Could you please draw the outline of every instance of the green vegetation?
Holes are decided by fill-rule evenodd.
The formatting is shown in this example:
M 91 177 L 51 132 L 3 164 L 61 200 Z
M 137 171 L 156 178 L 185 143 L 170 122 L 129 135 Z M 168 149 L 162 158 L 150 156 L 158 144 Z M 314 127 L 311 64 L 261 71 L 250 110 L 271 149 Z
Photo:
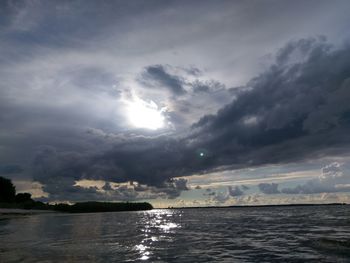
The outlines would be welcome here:
M 1 177 L 0 178 L 0 202 L 12 202 L 15 200 L 15 196 L 16 190 L 15 192 L 15 187 L 12 183 L 11 180 Z
M 2 177 L 0 177 L 0 208 L 32 209 L 45 210 L 53 210 L 62 212 L 79 213 L 105 212 L 126 211 L 130 211 L 149 210 L 153 209 L 152 205 L 145 202 L 141 203 L 125 202 L 113 203 L 115 202 L 84 202 L 76 203 L 72 205 L 60 203 L 54 205 L 45 203 L 31 199 L 31 193 L 19 193 L 16 195 L 15 187 L 10 180 Z

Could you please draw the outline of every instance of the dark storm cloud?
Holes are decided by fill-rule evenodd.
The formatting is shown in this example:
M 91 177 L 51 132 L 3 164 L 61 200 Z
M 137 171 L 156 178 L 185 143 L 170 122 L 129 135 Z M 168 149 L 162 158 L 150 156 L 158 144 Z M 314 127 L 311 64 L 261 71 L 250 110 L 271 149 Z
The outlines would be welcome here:
M 174 190 L 187 190 L 186 179 L 181 179 L 172 181 L 174 176 L 174 171 L 169 169 L 171 167 L 175 170 L 183 168 L 176 166 L 181 160 L 182 146 L 175 147 L 177 142 L 173 139 L 165 138 L 148 139 L 146 138 L 137 138 L 118 145 L 115 149 L 97 155 L 88 155 L 70 151 L 59 152 L 55 148 L 46 146 L 40 147 L 36 155 L 33 163 L 34 171 L 33 170 L 34 179 L 45 184 L 50 183 L 51 178 L 65 177 L 74 180 L 84 179 L 103 180 L 118 182 L 136 181 L 143 184 L 161 187 L 166 187 L 174 184 Z
M 349 45 L 339 49 L 333 49 L 322 39 L 309 39 L 293 42 L 280 51 L 276 63 L 267 71 L 250 81 L 242 92 L 238 94 L 233 102 L 219 110 L 217 114 L 205 116 L 195 124 L 189 135 L 176 138 L 161 136 L 153 138 L 137 138 L 115 145 L 113 149 L 99 154 L 88 156 L 70 153 L 60 153 L 58 160 L 47 160 L 49 154 L 42 155 L 42 160 L 37 159 L 36 165 L 48 164 L 44 174 L 37 173 L 36 179 L 47 185 L 50 176 L 77 179 L 83 178 L 92 179 L 103 179 L 114 182 L 136 181 L 151 186 L 162 188 L 169 188 L 169 197 L 178 195 L 170 193 L 175 189 L 186 190 L 182 181 L 174 185 L 173 189 L 166 186 L 173 177 L 206 172 L 226 166 L 237 168 L 255 165 L 286 163 L 304 158 L 316 158 L 321 150 L 323 155 L 346 150 L 349 144 L 350 118 L 350 85 L 350 50 Z M 277 192 L 277 187 L 264 187 L 260 188 L 267 193 Z M 202 157 L 198 152 L 206 152 Z M 300 60 L 298 53 L 302 55 Z
M 259 186 L 258 187 L 261 192 L 265 194 L 277 194 L 281 192 L 278 189 L 278 184 L 274 183 L 261 183 L 257 185 Z
M 146 71 L 144 75 L 145 79 L 143 81 L 147 82 L 148 79 L 156 81 L 159 85 L 164 86 L 170 90 L 173 94 L 178 95 L 182 95 L 186 93 L 186 91 L 183 87 L 183 82 L 178 76 L 167 73 L 165 69 L 162 65 L 153 65 L 155 66 L 150 66 L 146 68 Z
M 215 201 L 218 204 L 225 203 L 228 199 L 229 201 L 230 195 L 228 193 L 222 192 L 217 192 L 216 194 L 215 192 L 212 198 L 214 202 Z
M 147 178 L 143 179 L 136 175 L 137 171 L 142 176 L 146 170 L 142 167 L 138 166 L 137 162 L 129 160 L 129 157 L 124 159 L 127 163 L 120 165 L 114 160 L 105 158 L 105 155 L 97 156 L 92 156 L 75 152 L 58 152 L 55 148 L 48 146 L 43 146 L 38 149 L 33 162 L 33 179 L 43 184 L 43 190 L 50 194 L 50 198 L 58 200 L 62 200 L 62 198 L 69 197 L 69 200 L 93 200 L 93 197 L 123 200 L 132 200 L 161 197 L 166 198 L 173 199 L 179 196 L 181 192 L 189 190 L 187 186 L 187 180 L 182 178 L 176 179 L 162 177 L 152 183 L 152 174 Z M 133 185 L 132 189 L 120 187 L 116 189 L 112 189 L 110 183 L 107 181 L 101 190 L 110 191 L 107 195 L 98 191 L 95 187 L 83 188 L 74 184 L 81 179 L 100 180 L 104 180 L 114 182 L 120 182 L 137 181 L 138 183 Z M 137 158 L 136 149 L 130 149 L 134 159 Z M 142 193 L 149 192 L 146 196 Z M 141 186 L 139 183 L 147 183 Z M 135 170 L 131 169 L 134 165 Z
M 234 197 L 236 196 L 240 196 L 244 194 L 244 192 L 238 187 L 240 186 L 235 186 L 235 188 L 232 188 L 230 185 L 228 188 L 229 195 Z
M 155 1 L 151 0 L 146 3 L 141 3 L 118 1 L 99 3 L 95 1 L 83 1 L 77 0 L 69 2 L 63 1 L 10 1 L 1 1 L 0 5 L 1 23 L 0 28 L 2 32 L 7 38 L 22 44 L 26 51 L 28 47 L 35 49 L 41 48 L 38 44 L 45 46 L 59 48 L 68 47 L 80 47 L 87 40 L 93 41 L 87 44 L 95 44 L 94 36 L 98 36 L 102 33 L 101 28 L 108 29 L 112 28 L 123 32 L 126 28 L 130 29 L 130 25 L 125 25 L 123 22 L 129 17 L 146 14 L 151 10 L 156 12 L 167 6 L 161 1 Z M 90 17 L 94 17 L 93 22 Z
M 268 70 L 272 56 L 261 57 L 267 52 L 274 52 L 281 43 L 317 33 L 326 34 L 336 45 L 349 36 L 349 1 L 252 1 L 201 1 L 200 5 L 195 1 L 163 1 L 159 0 L 139 1 L 37 1 L 0 1 L 0 164 L 18 164 L 24 169 L 19 173 L 12 173 L 9 177 L 40 181 L 52 199 L 106 198 L 141 199 L 145 192 L 152 196 L 176 197 L 187 188 L 185 181 L 173 182 L 175 176 L 198 174 L 208 171 L 257 165 L 295 161 L 304 158 L 316 158 L 348 149 L 348 91 L 349 47 L 334 49 L 325 43 L 324 39 L 308 39 L 292 42 L 278 52 L 275 65 Z M 167 108 L 166 117 L 173 129 L 152 131 L 136 130 L 130 125 L 123 99 L 130 100 L 131 88 L 142 100 L 155 102 L 158 106 Z M 105 180 L 115 182 L 135 181 L 143 184 L 136 189 L 122 188 L 105 190 L 73 186 L 80 179 Z M 246 81 L 260 72 L 262 73 L 245 85 Z M 193 129 L 189 131 L 189 125 L 195 122 Z M 206 156 L 199 156 L 198 151 L 203 151 Z
M 197 80 L 191 83 L 188 83 L 193 89 L 194 92 L 218 92 L 216 91 L 221 90 L 225 89 L 225 86 L 221 83 L 217 81 L 212 80 L 210 81 L 201 81 Z M 232 91 L 232 95 L 234 94 L 233 92 L 234 88 Z
M 184 71 L 193 76 L 199 76 L 203 74 L 201 70 L 199 68 L 193 66 L 186 68 L 182 68 Z
M 184 92 L 181 92 L 181 96 L 173 96 L 176 95 L 180 95 L 178 91 L 174 92 L 172 88 L 164 88 L 165 85 L 159 85 L 159 80 L 154 84 L 154 78 L 150 78 L 149 74 L 143 74 L 142 77 L 136 80 L 143 85 L 143 92 L 154 92 L 153 98 L 160 101 L 160 98 L 167 102 L 167 116 L 172 125 L 178 130 L 187 130 L 194 120 L 197 120 L 207 112 L 215 112 L 224 105 L 232 101 L 233 99 L 240 91 L 240 87 L 231 88 L 227 88 L 226 85 L 219 81 L 214 79 L 209 79 L 198 73 L 192 73 L 198 71 L 198 68 L 188 67 L 176 67 L 168 65 L 147 66 L 148 71 L 152 68 L 162 69 L 162 71 L 166 70 L 173 80 L 176 80 L 177 85 L 173 87 L 177 90 L 181 86 Z M 152 89 L 148 89 L 151 85 Z
M 157 193 L 165 193 L 165 196 L 170 199 L 173 199 L 180 196 L 181 192 L 189 190 L 189 189 L 187 186 L 187 180 L 182 178 L 178 179 L 170 179 L 166 181 L 159 187 L 159 186 L 156 188 L 152 188 L 150 189 Z
M 108 191 L 113 190 L 110 183 L 108 182 L 106 182 L 102 188 L 103 190 Z
M 308 156 L 313 152 L 322 149 L 326 151 L 331 148 L 330 145 L 340 147 L 349 143 L 349 139 L 346 135 L 349 129 L 349 113 L 350 107 L 348 103 L 350 96 L 349 88 L 350 66 L 349 46 L 333 51 L 328 44 L 321 40 L 308 39 L 294 42 L 287 49 L 283 49 L 285 61 L 279 56 L 276 63 L 268 71 L 253 79 L 246 85 L 247 91 L 238 95 L 235 101 L 221 109 L 217 115 L 209 115 L 204 117 L 192 127 L 199 130 L 193 134 L 193 140 L 197 142 L 206 140 L 206 147 L 217 155 L 216 161 L 222 164 L 258 164 L 283 162 Z M 293 54 L 298 52 L 302 53 L 302 61 L 298 60 Z M 297 63 L 292 63 L 293 59 L 297 59 Z
M 8 164 L 6 165 L 0 165 L 0 175 L 6 175 L 20 173 L 23 171 L 22 167 L 18 165 L 14 164 Z
M 245 190 L 249 190 L 250 188 L 249 187 L 245 185 L 241 185 L 242 188 L 245 192 Z

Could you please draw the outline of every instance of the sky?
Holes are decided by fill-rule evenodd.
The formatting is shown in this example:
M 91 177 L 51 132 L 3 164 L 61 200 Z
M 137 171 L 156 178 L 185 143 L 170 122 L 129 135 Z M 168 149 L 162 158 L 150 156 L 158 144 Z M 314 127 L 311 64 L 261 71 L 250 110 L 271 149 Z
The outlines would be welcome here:
M 349 1 L 287 1 L 283 0 L 223 1 L 152 1 L 0 1 L 0 176 L 11 178 L 19 192 L 30 192 L 34 198 L 47 202 L 108 201 L 149 201 L 156 207 L 350 202 L 350 30 Z

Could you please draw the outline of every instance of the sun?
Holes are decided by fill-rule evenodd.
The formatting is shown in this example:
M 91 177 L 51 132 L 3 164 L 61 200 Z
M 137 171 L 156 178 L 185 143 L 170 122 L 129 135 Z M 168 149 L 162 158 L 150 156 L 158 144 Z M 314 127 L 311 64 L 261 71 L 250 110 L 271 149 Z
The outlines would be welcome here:
M 165 124 L 164 109 L 159 109 L 156 103 L 152 101 L 147 102 L 135 96 L 132 101 L 127 101 L 127 113 L 129 121 L 133 126 L 139 128 L 143 128 L 152 130 L 156 130 L 164 127 Z

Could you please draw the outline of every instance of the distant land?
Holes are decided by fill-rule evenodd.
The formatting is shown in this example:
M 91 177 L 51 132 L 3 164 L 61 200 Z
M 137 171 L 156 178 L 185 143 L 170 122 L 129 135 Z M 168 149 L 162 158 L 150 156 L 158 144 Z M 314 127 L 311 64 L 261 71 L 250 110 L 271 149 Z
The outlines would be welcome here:
M 48 204 L 37 201 L 32 200 L 21 203 L 0 203 L 0 208 L 11 209 L 39 210 L 48 210 L 61 212 L 76 213 L 85 213 L 106 212 L 129 211 L 151 210 L 154 207 L 150 204 L 145 202 L 86 202 L 80 202 L 73 204 L 66 204 L 62 203 L 54 204 Z
M 0 208 L 11 209 L 42 210 L 50 210 L 63 212 L 76 213 L 110 212 L 121 211 L 129 211 L 150 210 L 154 208 L 151 204 L 144 202 L 93 202 L 95 201 L 87 202 L 80 202 L 73 204 L 57 203 L 59 204 L 51 204 L 45 203 L 38 201 L 33 200 L 30 193 L 16 193 L 15 187 L 10 179 L 6 178 L 0 176 Z
M 128 211 L 153 210 L 153 206 L 149 203 L 145 202 L 116 202 L 118 203 L 110 202 L 79 202 L 72 205 L 66 204 L 59 204 L 53 205 L 54 210 L 63 212 L 76 213 L 84 213 L 105 212 Z
M 277 204 L 257 205 L 244 205 L 224 206 L 206 206 L 200 207 L 202 206 L 186 207 L 169 207 L 164 209 L 201 209 L 206 208 L 204 209 L 223 208 L 250 208 L 269 207 L 286 207 L 305 206 L 332 206 L 337 205 L 335 206 L 344 205 L 350 205 L 346 203 L 330 203 L 322 204 L 324 203 L 318 204 L 308 204 L 301 203 L 299 204 Z

